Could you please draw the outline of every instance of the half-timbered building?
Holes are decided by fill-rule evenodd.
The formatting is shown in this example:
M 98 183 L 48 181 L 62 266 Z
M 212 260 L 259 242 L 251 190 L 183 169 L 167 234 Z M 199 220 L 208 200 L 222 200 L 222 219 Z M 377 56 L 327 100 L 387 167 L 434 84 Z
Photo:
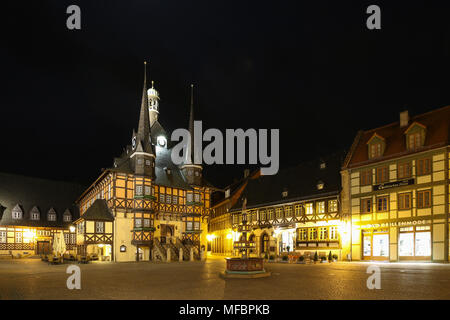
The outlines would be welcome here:
M 145 74 L 137 132 L 133 130 L 130 145 L 126 146 L 121 156 L 114 159 L 113 166 L 103 171 L 99 178 L 82 194 L 78 201 L 81 216 L 76 224 L 91 223 L 91 230 L 97 231 L 95 227 L 102 220 L 97 217 L 107 217 L 103 231 L 91 233 L 83 227 L 77 228 L 82 235 L 76 239 L 80 253 L 85 251 L 89 243 L 95 248 L 111 245 L 111 251 L 97 251 L 99 255 L 110 254 L 109 260 L 122 261 L 159 259 L 164 260 L 171 258 L 177 261 L 181 250 L 184 259 L 189 259 L 190 248 L 194 249 L 194 255 L 198 258 L 202 249 L 207 245 L 206 237 L 210 206 L 210 196 L 213 188 L 203 177 L 201 165 L 194 165 L 192 160 L 193 150 L 187 150 L 185 160 L 182 165 L 175 165 L 171 159 L 172 146 L 168 138 L 170 136 L 159 121 L 160 107 L 160 96 L 153 83 L 148 89 Z M 194 109 L 193 88 L 191 85 L 191 99 L 189 129 L 193 140 Z M 89 210 L 97 204 L 96 214 L 90 214 Z M 86 242 L 89 233 L 91 236 L 91 243 Z M 106 227 L 111 223 L 112 232 Z

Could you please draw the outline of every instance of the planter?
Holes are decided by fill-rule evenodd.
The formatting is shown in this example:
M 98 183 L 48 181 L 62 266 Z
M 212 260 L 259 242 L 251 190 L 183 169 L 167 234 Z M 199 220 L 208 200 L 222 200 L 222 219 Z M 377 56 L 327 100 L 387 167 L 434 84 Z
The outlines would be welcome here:
M 306 262 L 304 261 L 297 261 L 297 264 L 306 264 Z

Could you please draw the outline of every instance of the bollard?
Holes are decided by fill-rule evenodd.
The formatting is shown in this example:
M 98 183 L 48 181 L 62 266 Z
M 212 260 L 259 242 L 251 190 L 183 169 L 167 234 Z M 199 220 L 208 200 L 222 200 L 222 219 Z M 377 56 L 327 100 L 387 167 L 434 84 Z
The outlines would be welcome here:
M 182 262 L 183 260 L 183 251 L 180 247 L 179 252 L 179 262 Z
M 193 248 L 190 248 L 190 261 L 194 261 L 194 255 Z
M 171 260 L 171 252 L 169 247 L 167 250 L 167 262 L 170 262 Z

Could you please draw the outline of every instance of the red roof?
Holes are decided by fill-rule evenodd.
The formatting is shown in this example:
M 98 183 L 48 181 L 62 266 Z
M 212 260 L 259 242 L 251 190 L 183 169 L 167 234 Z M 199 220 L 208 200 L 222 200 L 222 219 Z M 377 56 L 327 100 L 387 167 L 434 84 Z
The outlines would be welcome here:
M 450 106 L 446 106 L 417 116 L 411 117 L 407 126 L 401 127 L 399 121 L 382 127 L 365 131 L 360 131 L 356 137 L 344 163 L 344 168 L 350 168 L 378 162 L 402 156 L 440 147 L 445 146 L 449 144 L 450 130 Z M 424 146 L 415 150 L 407 150 L 406 143 L 405 133 L 414 122 L 416 122 L 426 127 L 426 134 Z M 367 143 L 375 133 L 385 139 L 386 147 L 383 156 L 372 159 L 368 159 L 368 148 Z

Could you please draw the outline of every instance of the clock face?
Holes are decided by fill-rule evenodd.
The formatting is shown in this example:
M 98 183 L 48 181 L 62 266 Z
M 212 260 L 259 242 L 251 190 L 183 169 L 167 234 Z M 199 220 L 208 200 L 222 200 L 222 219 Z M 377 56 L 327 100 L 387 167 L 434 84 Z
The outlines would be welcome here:
M 133 137 L 132 142 L 132 148 L 135 149 L 136 147 L 136 137 Z

